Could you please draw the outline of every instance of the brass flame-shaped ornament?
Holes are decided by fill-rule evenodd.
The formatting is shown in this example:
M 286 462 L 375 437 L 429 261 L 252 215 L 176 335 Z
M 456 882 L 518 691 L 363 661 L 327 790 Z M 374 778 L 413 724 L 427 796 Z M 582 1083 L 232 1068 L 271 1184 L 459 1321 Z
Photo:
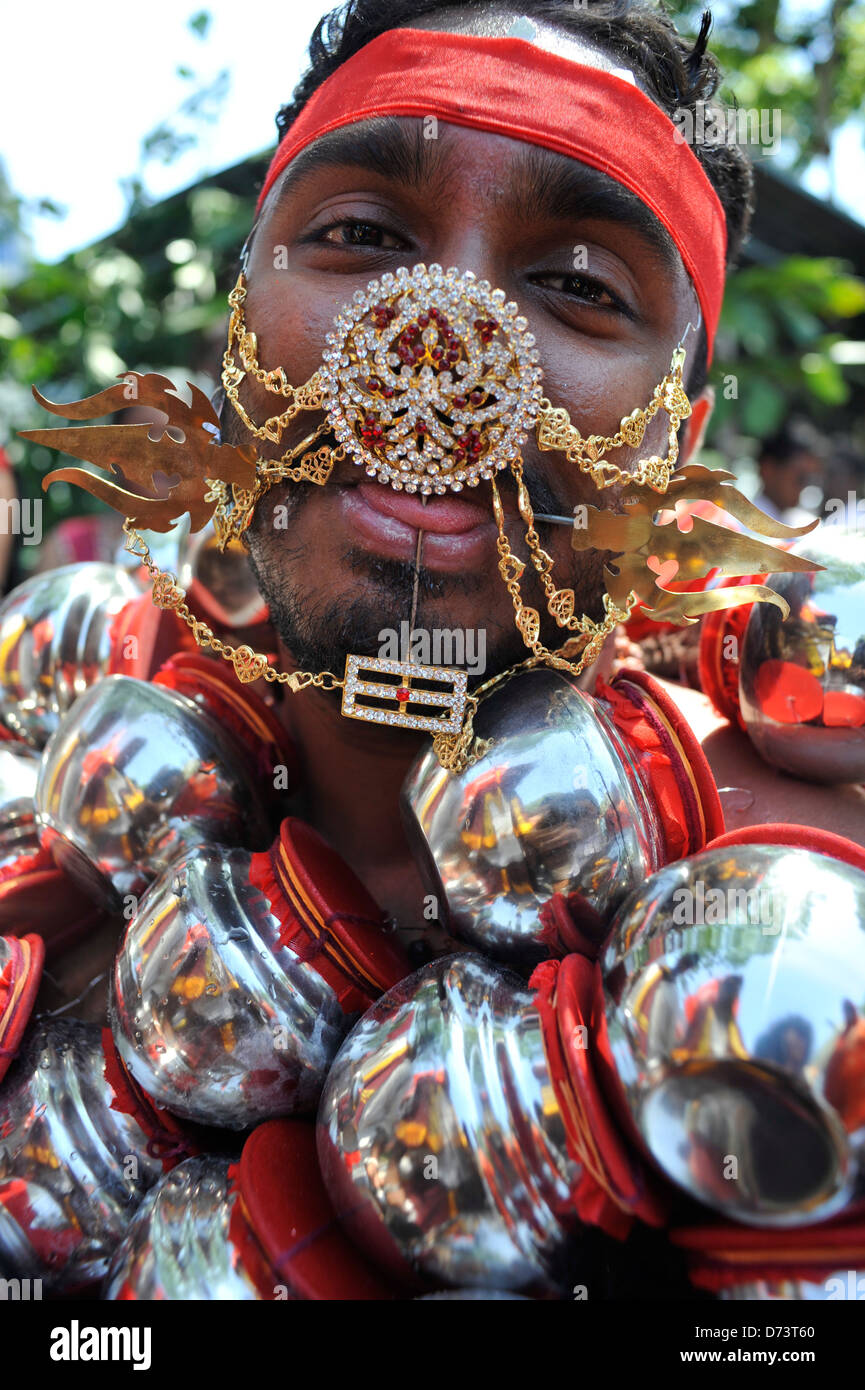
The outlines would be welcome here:
M 63 404 L 50 402 L 33 386 L 34 397 L 48 412 L 66 419 L 89 420 L 137 406 L 159 410 L 168 417 L 164 428 L 152 423 L 119 424 L 22 431 L 21 436 L 98 466 L 140 489 L 136 492 L 80 468 L 62 468 L 49 473 L 42 482 L 45 490 L 52 482 L 65 481 L 80 487 L 144 528 L 166 533 L 187 512 L 192 532 L 201 530 L 211 518 L 214 508 L 208 497 L 213 479 L 219 479 L 225 486 L 249 489 L 255 485 L 256 453 L 251 446 L 235 447 L 221 442 L 218 418 L 202 390 L 188 382 L 192 403 L 186 404 L 171 381 L 162 375 L 127 372 L 119 383 L 93 396 Z M 161 493 L 156 482 L 161 474 L 169 482 L 167 493 Z
M 465 672 L 348 655 L 345 674 L 277 671 L 249 647 L 230 647 L 190 611 L 175 577 L 159 573 L 136 527 L 165 531 L 188 511 L 192 532 L 212 521 L 219 546 L 244 537 L 258 500 L 278 481 L 326 484 L 337 461 L 348 461 L 393 490 L 432 495 L 489 485 L 500 575 L 513 602 L 515 623 L 529 654 L 523 666 L 547 664 L 577 674 L 597 656 L 608 633 L 642 600 L 653 619 L 687 623 L 703 612 L 744 602 L 784 602 L 763 585 L 681 594 L 665 583 L 703 578 L 714 568 L 729 576 L 818 568 L 770 545 L 696 517 L 656 524 L 659 500 L 710 500 L 758 534 L 786 541 L 812 528 L 787 528 L 761 513 L 728 483 L 733 475 L 692 465 L 675 472 L 678 428 L 691 411 L 683 383 L 684 348 L 681 343 L 648 404 L 623 417 L 615 435 L 581 434 L 564 409 L 544 398 L 536 343 L 515 303 L 470 272 L 420 265 L 375 279 L 338 313 L 318 371 L 302 386 L 292 387 L 282 366 L 263 367 L 256 336 L 245 323 L 246 282 L 242 274 L 229 297 L 231 312 L 222 378 L 228 402 L 253 440 L 276 446 L 302 411 L 320 416 L 314 430 L 276 459 L 259 457 L 254 443 L 239 448 L 223 442 L 218 417 L 196 386 L 188 406 L 164 376 L 126 373 L 119 384 L 83 400 L 60 406 L 33 392 L 45 409 L 71 420 L 88 420 L 138 404 L 165 412 L 166 426 L 120 424 L 25 431 L 22 436 L 71 454 L 123 479 L 122 484 L 78 468 L 60 468 L 43 480 L 72 482 L 124 514 L 128 549 L 145 563 L 154 581 L 154 600 L 188 624 L 197 643 L 230 661 L 240 682 L 275 681 L 295 692 L 310 687 L 342 690 L 346 717 L 430 733 L 441 764 L 456 771 L 481 756 L 487 746 L 473 736 L 472 719 L 479 700 L 511 673 L 500 673 L 469 694 Z M 576 613 L 574 590 L 556 585 L 552 557 L 541 546 L 523 473 L 521 447 L 531 431 L 541 451 L 558 450 L 602 490 L 621 485 L 617 510 L 579 506 L 571 523 L 573 550 L 609 551 L 601 620 Z M 550 617 L 568 635 L 557 651 L 541 641 L 541 613 L 524 603 L 519 585 L 528 561 L 538 575 Z M 632 469 L 609 461 L 610 451 L 640 449 L 650 420 L 662 409 L 668 417 L 668 453 L 641 458 Z M 496 477 L 504 471 L 513 477 L 528 558 L 523 561 L 511 548 Z M 241 396 L 250 378 L 281 402 L 276 414 L 258 424 Z
M 634 594 L 646 605 L 642 616 L 679 625 L 690 624 L 706 613 L 754 602 L 768 602 L 778 607 L 786 618 L 789 609 L 786 601 L 766 585 L 758 584 L 684 592 L 669 590 L 663 581 L 683 583 L 706 578 L 713 569 L 725 577 L 812 570 L 822 568 L 794 554 L 766 544 L 746 534 L 686 512 L 687 527 L 679 525 L 678 502 L 709 502 L 760 535 L 789 541 L 813 531 L 817 520 L 798 528 L 788 527 L 765 514 L 730 484 L 735 474 L 690 463 L 673 475 L 665 498 L 673 512 L 664 522 L 655 522 L 659 501 L 651 487 L 630 486 L 620 513 L 585 505 L 576 509 L 572 534 L 572 548 L 579 553 L 589 550 L 613 551 L 614 557 L 605 568 L 606 590 L 613 603 L 622 605 Z

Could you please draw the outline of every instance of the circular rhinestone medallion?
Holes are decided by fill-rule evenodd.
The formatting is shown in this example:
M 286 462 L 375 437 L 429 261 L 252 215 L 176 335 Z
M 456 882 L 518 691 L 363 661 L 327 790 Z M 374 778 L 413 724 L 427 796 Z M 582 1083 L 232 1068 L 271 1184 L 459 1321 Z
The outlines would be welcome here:
M 373 281 L 339 313 L 327 341 L 322 374 L 327 412 L 334 435 L 350 460 L 395 489 L 430 494 L 471 487 L 511 463 L 536 419 L 542 394 L 542 376 L 532 335 L 516 304 L 469 272 L 419 264 Z

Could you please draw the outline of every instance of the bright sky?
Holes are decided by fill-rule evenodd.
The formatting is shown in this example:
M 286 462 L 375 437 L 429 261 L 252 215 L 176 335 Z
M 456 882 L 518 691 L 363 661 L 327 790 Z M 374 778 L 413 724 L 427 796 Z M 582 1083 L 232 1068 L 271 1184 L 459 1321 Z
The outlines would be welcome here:
M 7 5 L 4 16 L 3 135 L 0 150 L 12 188 L 27 199 L 49 198 L 69 209 L 63 220 L 37 217 L 28 224 L 39 256 L 51 261 L 112 231 L 123 220 L 125 204 L 118 181 L 137 170 L 141 139 L 173 114 L 192 90 L 228 67 L 231 85 L 216 122 L 205 128 L 197 146 L 167 167 L 152 162 L 146 169 L 146 185 L 153 195 L 165 196 L 274 143 L 276 110 L 289 95 L 305 64 L 305 47 L 314 24 L 336 0 L 290 0 L 282 4 L 220 0 L 155 0 L 127 5 L 111 0 L 90 0 L 82 6 L 64 0 Z M 834 158 L 836 188 L 842 205 L 865 221 L 865 153 L 861 130 L 840 131 Z M 187 29 L 187 21 L 200 7 L 211 11 L 212 24 L 204 42 Z M 826 170 L 817 168 L 805 180 L 811 191 L 824 198 L 828 192 Z M 175 70 L 184 64 L 196 73 L 196 81 L 184 81 Z M 808 0 L 789 0 L 799 9 L 809 7 Z
M 125 203 L 117 181 L 136 172 L 141 139 L 175 112 L 192 90 L 228 67 L 231 84 L 217 123 L 203 128 L 200 144 L 168 166 L 148 164 L 146 176 L 147 189 L 159 197 L 275 144 L 275 112 L 289 96 L 305 65 L 305 49 L 314 24 L 335 5 L 324 0 L 289 0 L 285 3 L 215 0 L 147 0 L 143 3 L 118 4 L 116 0 L 90 0 L 81 6 L 64 0 L 42 0 L 38 3 L 7 5 L 4 14 L 3 130 L 0 150 L 13 191 L 28 199 L 48 197 L 69 209 L 62 222 L 40 216 L 29 225 L 39 256 L 52 260 L 113 230 L 123 219 Z M 201 9 L 209 10 L 213 20 L 204 42 L 188 29 L 187 20 Z M 195 71 L 198 81 L 185 81 L 175 73 L 183 64 Z

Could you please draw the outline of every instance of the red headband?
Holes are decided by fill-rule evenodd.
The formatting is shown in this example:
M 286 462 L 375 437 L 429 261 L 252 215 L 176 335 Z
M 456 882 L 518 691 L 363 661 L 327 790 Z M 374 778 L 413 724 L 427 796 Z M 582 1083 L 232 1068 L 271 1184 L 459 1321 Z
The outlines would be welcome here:
M 272 160 L 258 202 L 258 210 L 277 178 L 301 150 L 330 130 L 379 116 L 436 117 L 446 122 L 500 134 L 563 153 L 602 172 L 636 194 L 667 229 L 695 286 L 707 331 L 710 357 L 723 295 L 726 251 L 726 221 L 719 199 L 689 146 L 676 138 L 672 120 L 631 82 L 608 71 L 582 65 L 517 38 L 493 38 L 410 29 L 392 29 L 380 35 L 351 57 L 318 88 L 282 140 Z

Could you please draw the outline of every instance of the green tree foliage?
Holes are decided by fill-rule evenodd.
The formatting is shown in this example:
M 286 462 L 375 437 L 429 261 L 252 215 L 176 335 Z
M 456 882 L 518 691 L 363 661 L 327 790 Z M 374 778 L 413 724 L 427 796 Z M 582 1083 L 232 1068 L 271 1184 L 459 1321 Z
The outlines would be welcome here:
M 856 277 L 865 269 L 832 257 L 775 256 L 766 263 L 743 266 L 728 282 L 712 378 L 718 399 L 709 435 L 710 444 L 736 433 L 758 439 L 770 435 L 793 410 L 813 417 L 827 430 L 865 424 L 865 281 Z M 865 141 L 865 0 L 816 0 L 811 4 L 774 0 L 721 0 L 712 7 L 715 21 L 710 44 L 726 76 L 719 96 L 742 111 L 779 112 L 780 140 L 774 149 L 749 144 L 748 153 L 763 169 L 782 175 L 800 175 L 807 167 L 822 169 L 828 187 L 838 193 L 838 162 L 831 157 L 838 130 L 845 124 L 854 128 L 860 145 Z M 695 34 L 705 0 L 669 0 L 668 6 L 684 33 Z
M 709 43 L 726 75 L 721 95 L 741 108 L 781 108 L 785 141 L 789 142 L 784 152 L 784 166 L 799 171 L 816 158 L 828 157 L 834 132 L 852 116 L 861 124 L 865 107 L 865 3 L 861 0 L 814 0 L 811 4 L 782 0 L 720 0 L 712 8 L 716 23 Z M 701 0 L 670 0 L 668 7 L 685 33 L 695 33 L 705 3 Z
M 834 408 L 850 402 L 853 388 L 844 350 L 849 341 L 839 325 L 865 313 L 865 281 L 850 274 L 843 264 L 833 259 L 789 256 L 770 266 L 748 265 L 729 278 L 719 330 L 717 360 L 711 375 L 717 394 L 710 439 L 717 440 L 729 426 L 741 434 L 760 440 L 777 430 L 792 409 L 805 412 L 832 428 Z

